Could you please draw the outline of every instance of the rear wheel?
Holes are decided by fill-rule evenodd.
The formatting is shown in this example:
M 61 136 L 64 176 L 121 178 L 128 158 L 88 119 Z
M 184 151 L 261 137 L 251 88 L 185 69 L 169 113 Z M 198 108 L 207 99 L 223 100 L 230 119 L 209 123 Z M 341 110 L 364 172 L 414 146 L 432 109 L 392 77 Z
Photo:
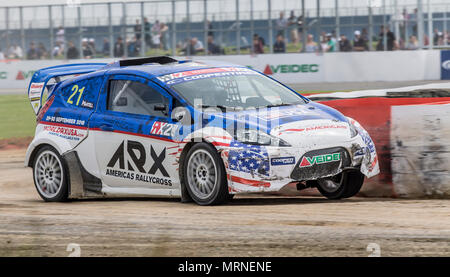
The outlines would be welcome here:
M 43 200 L 51 202 L 58 202 L 67 200 L 68 194 L 68 184 L 64 162 L 62 158 L 54 148 L 50 146 L 44 146 L 39 150 L 33 163 L 33 176 L 36 189 Z
M 228 188 L 225 170 L 223 163 L 215 148 L 206 143 L 197 143 L 189 151 L 186 157 L 186 161 L 183 167 L 184 174 L 183 175 L 184 183 L 192 199 L 199 205 L 211 205 L 220 204 L 226 202 L 229 198 Z
M 357 194 L 360 190 L 363 184 L 364 180 L 364 175 L 357 171 L 347 171 L 331 177 L 317 180 L 317 187 L 321 194 L 329 199 L 335 199 L 348 198 L 353 196 Z

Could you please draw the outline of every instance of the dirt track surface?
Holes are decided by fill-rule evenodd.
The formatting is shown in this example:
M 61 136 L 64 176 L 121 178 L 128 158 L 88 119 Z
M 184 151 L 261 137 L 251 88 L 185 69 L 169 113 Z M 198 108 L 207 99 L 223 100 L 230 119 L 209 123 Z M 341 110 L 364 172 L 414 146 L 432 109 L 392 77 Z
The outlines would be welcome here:
M 226 206 L 202 207 L 192 204 L 182 204 L 177 200 L 161 199 L 107 200 L 94 200 L 63 203 L 44 203 L 39 197 L 33 185 L 31 169 L 22 167 L 25 150 L 0 150 L 0 256 L 68 256 L 66 249 L 69 243 L 78 243 L 81 248 L 81 256 L 362 256 L 368 256 L 367 245 L 376 242 L 380 247 L 382 256 L 450 256 L 450 200 L 399 200 L 354 198 L 342 201 L 330 201 L 315 197 L 240 196 Z

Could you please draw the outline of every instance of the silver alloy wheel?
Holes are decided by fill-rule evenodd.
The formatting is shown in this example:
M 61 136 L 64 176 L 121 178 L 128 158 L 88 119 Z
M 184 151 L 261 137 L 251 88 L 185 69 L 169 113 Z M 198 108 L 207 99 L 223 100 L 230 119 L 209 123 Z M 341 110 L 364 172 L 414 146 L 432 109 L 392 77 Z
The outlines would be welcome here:
M 58 157 L 54 152 L 48 150 L 41 153 L 38 157 L 35 164 L 34 171 L 36 186 L 40 193 L 47 198 L 52 198 L 56 196 L 62 188 L 63 180 L 62 164 Z
M 187 166 L 187 174 L 188 184 L 191 189 L 192 193 L 196 196 L 201 199 L 206 199 L 211 196 L 218 181 L 217 178 L 218 173 L 217 171 L 217 167 L 211 154 L 207 151 L 202 149 L 198 149 L 191 155 L 188 161 Z
M 333 193 L 335 192 L 342 186 L 344 177 L 343 173 L 340 174 L 329 178 L 319 179 L 317 181 L 320 187 L 325 191 L 329 193 Z

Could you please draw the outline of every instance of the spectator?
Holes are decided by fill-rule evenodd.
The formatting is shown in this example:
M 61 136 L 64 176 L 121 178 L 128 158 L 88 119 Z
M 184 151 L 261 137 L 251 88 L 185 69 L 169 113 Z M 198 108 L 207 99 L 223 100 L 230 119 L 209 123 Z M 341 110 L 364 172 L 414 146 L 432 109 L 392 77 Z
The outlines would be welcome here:
M 48 58 L 48 53 L 43 43 L 41 41 L 38 45 L 38 55 L 39 59 L 44 59 Z
M 367 42 L 362 38 L 361 33 L 359 30 L 356 30 L 354 33 L 353 47 L 353 51 L 366 51 L 370 50 L 368 48 Z
M 9 54 L 7 56 L 8 58 L 13 59 L 19 59 L 23 58 L 23 51 L 21 47 L 19 45 L 15 44 L 15 45 L 11 47 Z
M 341 34 L 339 42 L 339 50 L 342 52 L 347 52 L 352 51 L 352 47 L 350 42 L 344 34 Z
M 68 42 L 67 55 L 67 59 L 78 59 L 79 57 L 79 53 L 78 49 L 77 49 L 72 41 L 70 41 Z
M 221 49 L 218 45 L 214 43 L 214 39 L 213 36 L 209 35 L 208 38 L 208 54 L 213 55 L 218 55 L 222 54 L 222 50 Z
M 394 50 L 396 47 L 396 39 L 394 33 L 391 31 L 390 31 L 389 27 L 384 28 L 384 26 L 381 26 L 379 36 L 377 47 L 377 51 L 381 51 L 384 50 L 384 37 L 386 34 L 387 46 L 387 50 L 390 51 Z
M 313 40 L 313 36 L 312 34 L 308 34 L 307 37 L 307 41 L 304 50 L 306 51 L 304 52 L 310 53 L 317 52 L 319 49 L 318 44 Z
M 413 35 L 416 36 L 417 36 L 417 27 L 418 15 L 417 17 L 418 10 L 416 7 L 414 10 L 414 13 L 409 16 L 409 20 L 413 25 L 412 24 Z
M 166 50 L 168 49 L 168 32 L 169 28 L 165 23 L 161 23 L 160 26 L 160 41 L 161 49 Z
M 274 44 L 274 50 L 273 48 L 274 53 L 285 53 L 286 51 L 286 47 L 283 35 L 279 34 L 278 34 L 276 38 L 276 42 Z
M 280 16 L 279 17 L 276 21 L 276 27 L 278 31 L 277 35 L 281 34 L 281 35 L 285 36 L 285 32 L 288 24 L 288 22 L 286 18 L 284 18 L 284 12 L 280 12 Z
M 299 41 L 301 37 L 302 37 L 303 33 L 304 17 L 305 16 L 301 15 L 297 17 L 297 24 L 296 24 L 298 28 L 297 29 L 298 37 Z
M 405 50 L 415 50 L 419 49 L 419 46 L 418 41 L 416 37 L 417 36 L 411 35 L 409 38 L 409 40 L 405 48 L 407 49 Z
M 141 47 L 140 42 L 135 35 L 127 44 L 128 48 L 128 56 L 131 57 L 135 57 L 139 55 Z
M 433 44 L 433 45 L 437 46 L 438 45 L 444 45 L 444 34 L 437 29 L 434 29 Z
M 406 28 L 409 18 L 409 16 L 405 7 L 402 12 L 402 14 L 400 24 L 400 36 L 403 38 L 405 38 Z
M 29 50 L 27 52 L 27 59 L 30 60 L 34 60 L 39 59 L 39 55 L 38 51 L 34 42 L 32 42 L 31 41 Z
M 95 40 L 94 38 L 90 38 L 88 41 L 88 44 L 92 53 L 92 56 L 95 56 L 97 51 L 96 50 L 95 44 Z
M 151 29 L 150 24 L 147 17 L 145 17 L 144 20 L 144 26 L 145 38 L 145 42 L 147 46 L 151 46 L 151 38 L 150 31 Z
M 366 44 L 370 43 L 369 42 L 369 36 L 368 32 L 366 28 L 363 28 L 361 33 L 361 37 Z M 367 49 L 370 50 L 370 48 Z
M 290 30 L 291 42 L 294 42 L 292 43 L 296 44 L 299 42 L 298 27 L 298 23 L 297 18 L 295 15 L 294 11 L 292 10 L 288 19 L 288 25 Z
M 93 58 L 94 52 L 93 53 L 92 48 L 89 44 L 89 40 L 87 38 L 83 38 L 85 39 L 82 39 L 82 48 L 81 50 L 83 54 L 83 58 L 88 59 L 89 59 Z
M 115 42 L 113 53 L 114 51 L 114 57 L 123 57 L 124 55 L 124 46 L 123 39 L 120 37 L 118 37 L 116 43 Z
M 199 39 L 195 37 L 191 39 L 190 44 L 190 54 L 192 55 L 196 55 L 205 50 L 203 44 Z
M 134 30 L 136 38 L 139 39 L 141 38 L 142 29 L 142 25 L 141 25 L 139 20 L 137 18 L 136 23 L 135 27 L 134 25 Z
M 56 42 L 59 42 L 61 46 L 64 46 L 65 42 L 65 31 L 63 27 L 64 26 L 59 26 L 59 27 L 56 33 Z
M 333 38 L 331 33 L 327 33 L 326 36 L 326 44 L 324 50 L 324 52 L 335 52 L 336 50 L 336 43 L 334 39 Z
M 110 54 L 110 42 L 108 38 L 104 38 L 103 43 L 103 47 L 102 52 L 104 56 L 109 56 Z
M 13 58 L 14 52 L 14 46 L 12 45 L 7 49 L 6 54 L 6 56 L 11 59 Z
M 4 60 L 5 58 L 4 52 L 3 54 L 1 47 L 0 49 L 0 60 Z
M 63 49 L 62 44 L 61 42 L 56 42 L 51 54 L 54 58 L 55 57 L 62 55 L 64 51 L 64 47 Z
M 263 54 L 264 52 L 264 47 L 262 41 L 258 35 L 256 34 L 254 34 L 253 39 L 253 54 Z
M 161 44 L 161 34 L 160 29 L 161 31 L 161 24 L 160 26 L 159 20 L 156 20 L 151 29 L 151 39 L 152 37 L 151 46 L 153 48 L 160 48 Z
M 212 24 L 208 19 L 206 22 L 207 33 L 209 37 L 210 36 L 214 38 L 213 28 Z

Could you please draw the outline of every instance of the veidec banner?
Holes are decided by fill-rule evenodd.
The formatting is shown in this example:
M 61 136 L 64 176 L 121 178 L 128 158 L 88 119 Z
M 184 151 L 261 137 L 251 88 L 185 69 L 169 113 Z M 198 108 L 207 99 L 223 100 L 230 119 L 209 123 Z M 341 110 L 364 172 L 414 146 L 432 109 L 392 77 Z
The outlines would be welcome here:
M 450 80 L 450 50 L 442 50 L 441 53 L 441 64 L 440 62 L 441 68 L 441 80 Z

